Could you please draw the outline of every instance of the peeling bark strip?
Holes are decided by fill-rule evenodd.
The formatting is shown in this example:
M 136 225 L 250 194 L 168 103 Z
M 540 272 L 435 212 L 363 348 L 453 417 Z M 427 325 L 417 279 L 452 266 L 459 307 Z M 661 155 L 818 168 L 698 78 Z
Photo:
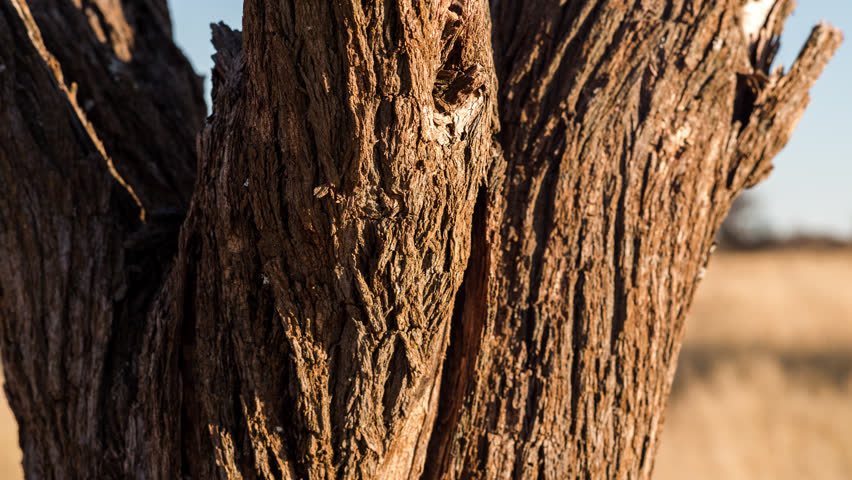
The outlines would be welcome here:
M 54 80 L 71 105 L 81 124 L 89 136 L 90 140 L 106 163 L 108 170 L 113 177 L 128 193 L 133 199 L 139 208 L 140 212 L 140 219 L 144 221 L 145 217 L 145 210 L 138 196 L 133 189 L 116 169 L 112 159 L 105 151 L 103 143 L 86 117 L 85 113 L 79 105 L 76 96 L 76 83 L 69 87 L 65 82 L 60 66 L 55 58 L 46 48 L 39 28 L 32 16 L 27 4 L 16 0 L 11 1 L 26 26 L 28 37 L 46 64 L 49 65 L 54 76 Z
M 214 111 L 197 137 L 204 114 L 199 81 L 174 45 L 164 0 L 0 0 L 0 324 L 8 396 L 19 423 L 26 472 L 33 477 L 90 478 L 481 479 L 649 478 L 687 311 L 717 228 L 737 193 L 764 178 L 808 103 L 807 92 L 841 41 L 839 31 L 819 25 L 789 72 L 768 72 L 791 1 L 664 2 L 570 1 L 401 0 L 380 2 L 245 0 L 243 33 L 214 25 Z

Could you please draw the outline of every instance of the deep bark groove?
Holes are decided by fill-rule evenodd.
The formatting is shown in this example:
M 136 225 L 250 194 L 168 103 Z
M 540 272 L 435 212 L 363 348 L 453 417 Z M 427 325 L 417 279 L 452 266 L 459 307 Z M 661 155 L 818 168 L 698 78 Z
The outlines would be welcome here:
M 440 393 L 435 421 L 426 456 L 428 460 L 421 478 L 425 480 L 440 477 L 452 455 L 451 449 L 457 425 L 461 420 L 463 398 L 473 375 L 474 363 L 479 354 L 485 318 L 487 313 L 489 257 L 489 247 L 487 235 L 488 201 L 488 189 L 484 185 L 479 192 L 471 221 L 471 243 L 469 259 L 462 283 L 456 296 L 440 387 Z

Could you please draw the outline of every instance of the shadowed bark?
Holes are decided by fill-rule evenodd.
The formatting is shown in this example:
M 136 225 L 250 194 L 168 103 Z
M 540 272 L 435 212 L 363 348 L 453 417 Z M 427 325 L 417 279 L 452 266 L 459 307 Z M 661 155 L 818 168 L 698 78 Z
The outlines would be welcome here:
M 162 286 L 166 269 L 176 251 L 177 234 L 194 182 L 195 133 L 203 121 L 204 107 L 200 82 L 171 40 L 165 1 L 113 9 L 106 18 L 128 18 L 123 27 L 130 37 L 99 38 L 73 2 L 0 2 L 0 208 L 0 315 L 7 395 L 18 420 L 25 470 L 30 477 L 119 477 L 126 469 L 126 456 L 135 447 L 124 440 L 132 426 L 127 422 L 140 384 L 159 381 L 157 376 L 137 374 L 136 365 L 148 310 Z M 145 12 L 135 19 L 131 12 Z
M 165 1 L 149 0 L 60 2 L 0 0 L 0 320 L 8 396 L 20 426 L 25 468 L 30 477 L 454 479 L 649 478 L 686 315 L 719 226 L 737 193 L 764 178 L 808 103 L 807 92 L 841 41 L 839 31 L 819 25 L 790 71 L 768 72 L 791 1 L 778 0 L 758 9 L 735 2 L 531 2 L 470 0 L 358 2 L 245 0 L 243 33 L 214 25 L 213 113 L 204 124 L 199 81 L 173 43 Z

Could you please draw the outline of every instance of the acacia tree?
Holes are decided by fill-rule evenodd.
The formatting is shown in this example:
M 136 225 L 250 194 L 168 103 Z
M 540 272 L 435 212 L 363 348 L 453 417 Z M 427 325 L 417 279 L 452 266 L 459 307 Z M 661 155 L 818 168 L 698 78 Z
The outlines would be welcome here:
M 584 1 L 387 0 L 374 2 L 245 0 L 243 33 L 214 25 L 213 113 L 205 120 L 200 81 L 172 42 L 166 0 L 0 0 L 0 326 L 7 395 L 19 424 L 25 470 L 31 478 L 283 478 L 288 479 L 649 478 L 686 315 L 716 232 L 737 193 L 764 178 L 807 104 L 807 92 L 841 40 L 838 30 L 817 26 L 791 69 L 769 72 L 783 22 L 794 6 L 790 0 Z

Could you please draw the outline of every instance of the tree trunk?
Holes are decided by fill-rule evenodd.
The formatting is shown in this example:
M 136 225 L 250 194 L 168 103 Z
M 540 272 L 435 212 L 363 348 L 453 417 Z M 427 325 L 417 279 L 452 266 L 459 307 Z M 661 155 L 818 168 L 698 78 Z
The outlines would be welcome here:
M 547 479 L 575 478 L 649 478 L 689 303 L 707 261 L 715 233 L 737 193 L 764 178 L 807 104 L 809 89 L 841 40 L 839 31 L 819 25 L 789 72 L 768 72 L 791 1 L 691 2 L 412 0 L 370 2 L 245 0 L 243 33 L 214 25 L 213 113 L 204 124 L 200 83 L 173 43 L 165 0 L 0 0 L 0 326 L 7 395 L 18 420 L 25 469 L 30 478 Z

